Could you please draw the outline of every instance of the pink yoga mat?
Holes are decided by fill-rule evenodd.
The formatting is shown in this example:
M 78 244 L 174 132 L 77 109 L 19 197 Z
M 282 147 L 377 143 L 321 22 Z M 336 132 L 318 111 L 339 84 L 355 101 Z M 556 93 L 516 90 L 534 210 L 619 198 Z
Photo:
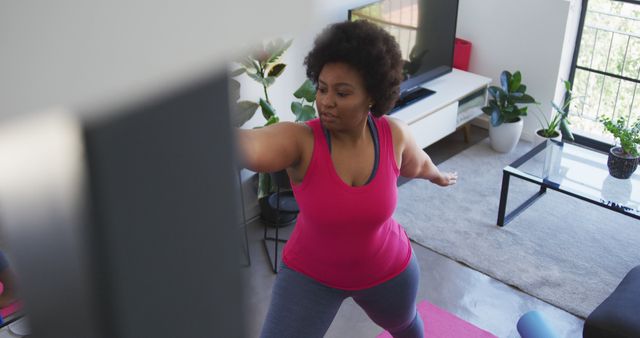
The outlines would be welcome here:
M 21 309 L 22 305 L 20 301 L 16 301 L 3 308 L 0 308 L 0 317 L 3 319 L 17 312 Z M 0 295 L 4 291 L 4 287 L 2 282 L 0 282 Z
M 432 304 L 425 300 L 419 303 L 417 307 L 419 314 L 424 322 L 425 330 L 425 338 L 497 338 L 497 336 L 479 328 L 472 324 Z M 386 331 L 377 336 L 377 338 L 389 338 L 393 337 Z
M 3 319 L 21 310 L 22 306 L 21 302 L 20 301 L 16 301 L 7 306 L 3 308 L 0 308 L 0 315 Z

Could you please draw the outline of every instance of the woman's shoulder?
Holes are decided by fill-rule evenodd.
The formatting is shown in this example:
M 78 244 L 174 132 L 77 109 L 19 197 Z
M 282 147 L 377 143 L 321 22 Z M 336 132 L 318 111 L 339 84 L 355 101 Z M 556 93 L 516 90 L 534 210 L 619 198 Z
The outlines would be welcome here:
M 387 125 L 388 125 L 395 142 L 396 140 L 400 141 L 404 139 L 406 134 L 409 130 L 408 125 L 403 121 L 393 117 L 387 115 L 383 115 L 380 119 L 386 121 Z
M 314 125 L 318 122 L 320 122 L 316 119 L 304 122 L 293 122 L 295 123 L 299 133 L 304 137 L 309 137 L 313 138 L 314 132 Z
M 309 123 L 312 121 L 307 121 L 306 123 L 300 122 L 284 121 L 277 124 L 280 130 L 286 133 L 292 134 L 298 137 L 303 137 L 313 135 L 313 123 Z
M 312 148 L 314 141 L 314 129 L 313 124 L 315 123 L 311 121 L 303 122 L 292 122 L 287 121 L 278 123 L 283 125 L 284 132 L 288 134 L 290 139 L 295 139 L 297 144 L 300 146 L 301 151 L 305 152 L 309 151 L 309 148 Z

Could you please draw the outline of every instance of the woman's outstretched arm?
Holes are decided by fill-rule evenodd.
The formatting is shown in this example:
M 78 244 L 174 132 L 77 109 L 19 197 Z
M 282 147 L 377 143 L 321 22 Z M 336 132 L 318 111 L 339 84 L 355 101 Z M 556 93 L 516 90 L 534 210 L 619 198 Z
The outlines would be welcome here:
M 441 172 L 426 153 L 418 146 L 408 126 L 405 122 L 392 118 L 387 118 L 390 124 L 394 135 L 394 144 L 399 143 L 394 148 L 400 151 L 402 159 L 400 169 L 400 175 L 409 178 L 417 178 L 426 179 L 441 186 L 447 186 L 457 183 L 457 173 L 445 172 Z
M 300 135 L 304 132 L 306 127 L 303 125 L 291 122 L 282 122 L 258 129 L 241 129 L 237 130 L 237 136 L 239 152 L 239 157 L 241 166 L 256 172 L 273 172 L 288 168 L 296 164 L 300 159 L 302 153 L 301 140 Z

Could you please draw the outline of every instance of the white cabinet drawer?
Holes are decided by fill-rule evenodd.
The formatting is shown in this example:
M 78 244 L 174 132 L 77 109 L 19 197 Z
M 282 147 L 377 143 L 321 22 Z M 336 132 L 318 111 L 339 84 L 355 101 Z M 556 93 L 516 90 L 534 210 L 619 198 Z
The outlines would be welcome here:
M 455 102 L 409 125 L 409 127 L 414 136 L 419 147 L 424 148 L 455 131 L 456 129 L 457 109 L 458 103 Z

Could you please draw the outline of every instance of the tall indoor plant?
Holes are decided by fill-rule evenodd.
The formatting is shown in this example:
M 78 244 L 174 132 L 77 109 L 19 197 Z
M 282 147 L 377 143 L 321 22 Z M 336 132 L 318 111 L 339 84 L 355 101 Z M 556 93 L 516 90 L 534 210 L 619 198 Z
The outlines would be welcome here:
M 573 134 L 570 130 L 569 125 L 570 123 L 568 119 L 570 103 L 576 98 L 571 89 L 571 82 L 565 79 L 564 84 L 565 91 L 562 104 L 558 105 L 552 101 L 551 103 L 554 110 L 550 119 L 548 119 L 543 115 L 543 120 L 538 119 L 542 127 L 536 131 L 536 134 L 541 140 L 558 138 L 562 135 L 562 139 L 566 139 L 572 141 L 574 140 Z
M 640 118 L 634 123 L 627 124 L 627 120 L 621 116 L 615 121 L 608 117 L 603 117 L 599 119 L 607 131 L 611 133 L 616 140 L 616 144 L 610 149 L 607 163 L 610 175 L 616 178 L 623 179 L 629 178 L 637 168 L 640 156 L 638 149 L 640 142 Z
M 489 131 L 492 149 L 504 153 L 512 151 L 515 147 L 522 133 L 523 123 L 522 116 L 526 116 L 528 107 L 522 105 L 535 103 L 535 99 L 526 93 L 526 85 L 522 84 L 522 76 L 519 70 L 512 74 L 506 70 L 501 73 L 500 80 L 501 87 L 494 86 L 490 86 L 488 91 L 491 98 L 486 106 L 482 108 L 482 111 L 489 116 L 490 126 Z
M 248 55 L 237 61 L 240 67 L 230 75 L 235 77 L 245 74 L 262 86 L 264 96 L 255 101 L 246 100 L 238 101 L 240 97 L 240 83 L 236 79 L 231 79 L 232 97 L 236 103 L 236 112 L 233 120 L 236 126 L 240 127 L 254 116 L 259 108 L 265 120 L 264 127 L 280 121 L 269 95 L 269 89 L 284 71 L 287 65 L 281 62 L 282 56 L 291 44 L 291 40 L 276 39 L 269 42 L 261 44 Z M 303 122 L 316 117 L 316 111 L 314 107 L 315 99 L 315 86 L 307 78 L 293 94 L 295 99 L 291 104 L 291 111 L 296 117 L 296 122 Z M 274 173 L 258 173 L 258 188 L 257 194 L 264 218 L 265 213 L 273 214 L 269 211 L 265 211 L 269 204 L 266 200 L 276 189 Z M 276 175 L 286 175 L 285 171 L 276 173 Z
M 292 40 L 286 41 L 282 39 L 278 39 L 262 44 L 256 48 L 248 55 L 241 58 L 236 62 L 241 66 L 230 75 L 235 78 L 243 73 L 261 85 L 264 93 L 264 98 L 259 98 L 257 102 L 245 100 L 237 102 L 236 107 L 236 113 L 234 120 L 237 126 L 240 126 L 253 117 L 259 107 L 266 121 L 265 126 L 278 122 L 279 118 L 276 114 L 268 94 L 268 89 L 284 71 L 287 65 L 281 62 L 281 58 L 285 51 L 290 47 Z M 236 98 L 239 99 L 239 92 L 240 84 L 237 80 L 231 79 L 232 87 L 238 91 Z

